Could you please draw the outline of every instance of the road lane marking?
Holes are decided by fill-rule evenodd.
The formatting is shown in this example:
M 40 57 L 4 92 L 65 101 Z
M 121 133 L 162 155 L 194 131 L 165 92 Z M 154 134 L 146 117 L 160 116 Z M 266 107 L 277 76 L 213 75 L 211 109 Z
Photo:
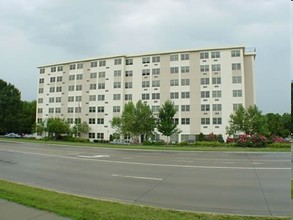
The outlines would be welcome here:
M 113 177 L 121 177 L 135 179 L 151 180 L 161 181 L 164 179 L 160 178 L 146 177 L 134 176 L 122 175 L 116 174 L 112 174 Z
M 122 161 L 106 160 L 94 158 L 82 158 L 70 156 L 57 155 L 47 154 L 36 153 L 30 152 L 18 151 L 8 150 L 4 150 L 4 152 L 20 153 L 24 154 L 40 156 L 49 157 L 61 158 L 66 159 L 82 160 L 86 160 L 96 162 L 101 162 L 110 163 L 121 164 L 138 165 L 151 166 L 170 167 L 191 168 L 212 169 L 225 169 L 246 170 L 291 170 L 291 168 L 289 167 L 238 167 L 233 167 L 215 166 L 211 166 L 191 165 L 169 164 L 150 163 L 136 162 Z
M 111 157 L 108 155 L 98 155 L 90 156 L 80 155 L 77 157 L 84 158 L 94 158 L 92 159 L 96 158 L 100 158 Z

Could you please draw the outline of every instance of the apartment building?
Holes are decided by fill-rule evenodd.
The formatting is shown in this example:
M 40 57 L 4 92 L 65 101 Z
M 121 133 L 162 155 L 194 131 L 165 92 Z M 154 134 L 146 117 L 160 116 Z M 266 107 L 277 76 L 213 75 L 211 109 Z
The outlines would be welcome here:
M 170 140 L 177 141 L 183 141 L 194 140 L 196 134 L 202 133 L 206 134 L 210 133 L 226 135 L 226 128 L 230 116 L 241 104 L 245 107 L 255 104 L 254 72 L 255 48 L 235 47 L 211 48 L 152 53 L 133 55 L 125 55 L 79 60 L 40 66 L 39 71 L 39 79 L 36 120 L 39 123 L 53 117 L 65 118 L 72 125 L 78 121 L 86 121 L 91 128 L 90 132 L 85 136 L 91 140 L 98 139 L 107 139 L 115 132 L 111 127 L 110 122 L 113 117 L 121 115 L 125 103 L 131 101 L 135 103 L 140 100 L 148 104 L 154 113 L 158 113 L 159 108 L 166 100 L 171 99 L 178 110 L 174 119 L 182 132 L 178 135 L 173 135 Z M 164 139 L 161 134 L 159 138 Z

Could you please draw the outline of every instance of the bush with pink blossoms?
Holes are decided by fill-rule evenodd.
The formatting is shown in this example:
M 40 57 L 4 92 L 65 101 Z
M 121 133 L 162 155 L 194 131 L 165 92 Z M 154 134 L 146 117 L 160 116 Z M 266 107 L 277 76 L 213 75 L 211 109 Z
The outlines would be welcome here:
M 267 138 L 265 136 L 261 135 L 253 134 L 255 135 L 251 135 L 241 134 L 236 140 L 237 145 L 243 147 L 258 147 L 258 148 L 262 147 L 266 147 L 267 143 Z

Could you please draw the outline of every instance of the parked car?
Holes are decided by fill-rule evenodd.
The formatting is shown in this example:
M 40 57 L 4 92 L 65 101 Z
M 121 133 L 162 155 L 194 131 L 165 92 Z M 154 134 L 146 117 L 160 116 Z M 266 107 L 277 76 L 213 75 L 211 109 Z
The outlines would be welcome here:
M 11 138 L 18 138 L 22 137 L 18 134 L 14 133 L 11 133 L 4 135 L 4 137 Z
M 113 141 L 109 143 L 113 144 L 125 145 L 129 145 L 130 143 L 123 140 L 122 140 L 116 139 L 118 140 L 113 140 Z

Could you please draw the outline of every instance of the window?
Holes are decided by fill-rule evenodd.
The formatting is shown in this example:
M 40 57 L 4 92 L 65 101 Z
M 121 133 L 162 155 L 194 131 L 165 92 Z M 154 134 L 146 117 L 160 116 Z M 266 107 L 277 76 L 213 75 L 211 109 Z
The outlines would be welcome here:
M 83 63 L 78 63 L 77 65 L 77 69 L 83 69 Z
M 50 97 L 49 99 L 49 103 L 54 103 L 54 97 Z
M 74 109 L 73 107 L 68 107 L 67 112 L 69 113 L 73 113 Z
M 95 118 L 89 118 L 89 124 L 95 124 Z
M 120 106 L 113 106 L 113 112 L 120 112 Z
M 120 100 L 121 98 L 121 94 L 113 94 L 113 100 Z
M 190 105 L 181 105 L 181 111 L 184 112 L 189 112 L 190 110 Z
M 56 67 L 51 67 L 51 72 L 56 72 Z
M 71 64 L 69 68 L 71 70 L 75 70 L 76 68 L 76 64 Z
M 208 91 L 201 91 L 201 98 L 209 98 L 210 96 L 210 92 Z
M 232 82 L 233 84 L 237 84 L 242 83 L 242 77 L 240 76 L 233 76 L 232 78 Z
M 76 102 L 81 102 L 82 100 L 82 96 L 76 96 L 75 99 Z
M 104 124 L 104 118 L 97 118 L 97 124 Z
M 88 138 L 91 139 L 95 139 L 95 133 L 88 133 Z
M 55 99 L 56 103 L 61 103 L 61 97 L 56 97 L 56 101 Z
M 160 81 L 158 80 L 153 80 L 152 83 L 152 87 L 160 87 Z
M 153 69 L 152 70 L 152 75 L 159 75 L 160 73 L 160 69 L 159 68 L 155 68 Z
M 181 60 L 189 60 L 189 54 L 181 54 Z
M 50 87 L 49 92 L 51 93 L 55 92 L 55 87 Z
M 60 107 L 56 107 L 55 109 L 55 113 L 61 113 L 61 108 Z
M 106 60 L 100 60 L 99 62 L 99 66 L 102 67 L 102 66 L 106 66 Z
M 152 99 L 160 99 L 160 93 L 152 93 Z
M 190 92 L 181 92 L 181 98 L 190 98 Z
M 222 118 L 213 118 L 213 124 L 222 124 Z
M 242 97 L 242 90 L 233 90 L 233 97 Z
M 63 71 L 63 66 L 58 66 L 57 71 Z
M 209 52 L 201 52 L 200 55 L 200 59 L 208 59 L 209 57 Z
M 44 74 L 45 73 L 45 69 L 43 68 L 40 69 L 40 74 Z
M 201 111 L 210 111 L 210 105 L 208 104 L 202 104 L 201 107 Z
M 222 105 L 220 104 L 213 104 L 213 111 L 222 111 Z
M 49 113 L 54 113 L 54 108 L 49 108 Z
M 97 133 L 97 139 L 104 139 L 104 133 Z
M 142 94 L 142 100 L 149 100 L 150 98 L 150 96 L 147 92 L 146 94 Z
M 114 88 L 121 88 L 121 82 L 114 82 L 113 85 Z
M 92 113 L 96 112 L 96 107 L 90 106 L 89 108 L 89 112 Z
M 81 91 L 82 89 L 82 85 L 76 85 L 76 91 Z
M 57 82 L 61 82 L 62 80 L 62 76 L 58 76 L 57 78 Z
M 126 71 L 125 73 L 125 77 L 132 77 L 133 75 L 133 71 Z
M 37 121 L 38 124 L 42 123 L 42 118 L 38 118 Z
M 89 101 L 96 101 L 96 95 L 90 95 L 89 97 Z
M 83 76 L 82 74 L 77 74 L 76 77 L 77 80 L 82 80 Z
M 132 94 L 125 94 L 125 101 L 130 100 L 132 100 Z
M 126 65 L 133 65 L 133 59 L 126 59 Z
M 105 95 L 98 95 L 98 101 L 104 101 L 105 99 Z
M 201 85 L 208 85 L 209 83 L 209 78 L 201 78 Z
M 152 63 L 159 63 L 160 61 L 160 56 L 156 56 L 152 57 Z
M 50 82 L 55 82 L 55 77 L 51 77 L 50 80 Z
M 170 61 L 178 61 L 178 54 L 173 54 L 171 55 L 170 56 Z
M 105 78 L 105 72 L 99 72 L 99 78 Z
M 150 63 L 150 57 L 143 57 L 142 59 L 142 63 L 145 64 Z
M 220 98 L 221 96 L 221 91 L 219 90 L 215 90 L 217 91 L 212 91 L 212 97 L 215 98 Z
M 211 52 L 211 58 L 220 58 L 220 51 L 214 51 L 216 52 Z
M 73 118 L 68 118 L 67 121 L 69 124 L 73 124 Z
M 114 59 L 114 65 L 120 65 L 122 63 L 122 59 L 120 58 L 116 58 L 118 59 Z
M 181 79 L 181 84 L 182 86 L 186 86 L 190 85 L 190 79 Z
M 69 87 L 68 85 L 68 91 L 74 91 L 74 85 L 70 85 Z
M 179 68 L 177 67 L 171 67 L 170 70 L 171 75 L 172 74 L 177 73 L 179 72 Z
M 170 98 L 173 99 L 178 99 L 179 97 L 179 93 L 177 92 L 171 92 L 170 94 Z
M 38 98 L 38 103 L 43 103 L 43 98 Z
M 132 88 L 133 87 L 133 83 L 131 82 L 125 82 L 125 88 L 127 89 L 128 88 Z
M 69 81 L 75 80 L 75 75 L 69 75 Z
M 240 107 L 241 106 L 243 105 L 240 103 L 235 103 L 237 104 L 233 104 L 233 111 L 237 111 Z
M 58 87 L 56 87 L 56 92 L 62 92 L 62 87 L 60 86 Z
M 212 84 L 221 84 L 221 77 L 213 77 L 212 80 Z
M 38 108 L 38 113 L 42 113 L 43 111 L 43 109 L 42 108 Z
M 77 113 L 81 113 L 81 107 L 75 107 L 75 112 Z
M 189 125 L 190 123 L 190 118 L 181 118 L 181 124 L 184 125 Z
M 209 125 L 210 123 L 210 118 L 201 118 L 201 124 L 204 125 Z
M 158 105 L 156 106 L 152 106 L 152 112 L 154 113 L 158 113 L 160 108 L 160 106 Z
M 231 53 L 231 57 L 240 57 L 240 50 L 232 50 Z
M 209 65 L 200 65 L 200 72 L 209 72 Z
M 173 123 L 177 125 L 179 124 L 179 119 L 177 118 L 173 118 Z
M 97 67 L 97 61 L 92 61 L 91 64 L 91 68 L 96 67 Z
M 241 63 L 233 63 L 232 66 L 232 70 L 241 70 Z
M 90 84 L 90 90 L 96 90 L 96 84 Z
M 43 84 L 44 82 L 44 78 L 40 78 L 39 80 L 39 84 Z
M 121 70 L 115 70 L 114 73 L 114 77 L 120 77 L 121 75 Z
M 103 113 L 104 111 L 104 106 L 98 106 L 97 109 L 98 113 Z
M 105 89 L 105 83 L 98 83 L 98 89 Z
M 142 71 L 142 75 L 145 76 L 146 75 L 150 75 L 150 69 L 143 69 Z
M 97 73 L 96 72 L 92 72 L 91 74 L 90 72 L 90 78 L 92 79 L 97 78 Z
M 181 66 L 181 73 L 189 73 L 190 71 L 190 70 L 189 66 Z
M 179 84 L 179 80 L 177 79 L 173 79 L 171 80 L 170 81 L 170 86 L 178 86 Z
M 212 64 L 212 71 L 221 71 L 221 65 L 219 64 Z
M 150 81 L 142 81 L 142 88 L 150 87 Z
M 39 88 L 39 93 L 43 93 L 44 91 L 44 89 L 43 88 Z

